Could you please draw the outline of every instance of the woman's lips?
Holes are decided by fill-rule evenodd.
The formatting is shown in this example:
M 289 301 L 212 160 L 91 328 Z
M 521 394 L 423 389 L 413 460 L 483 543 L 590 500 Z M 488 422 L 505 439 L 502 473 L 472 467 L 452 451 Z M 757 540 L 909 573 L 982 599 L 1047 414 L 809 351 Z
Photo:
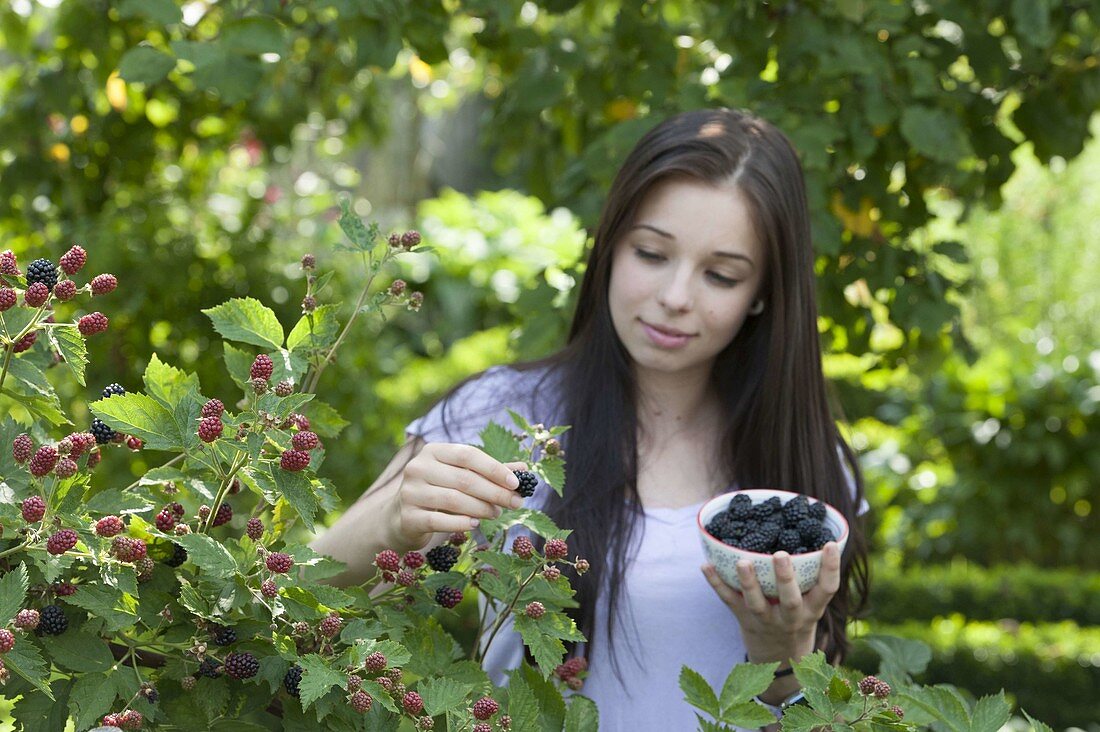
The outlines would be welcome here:
M 643 329 L 650 340 L 656 345 L 662 348 L 669 349 L 673 349 L 682 347 L 694 336 L 689 334 L 679 335 L 675 335 L 661 330 L 641 320 Z

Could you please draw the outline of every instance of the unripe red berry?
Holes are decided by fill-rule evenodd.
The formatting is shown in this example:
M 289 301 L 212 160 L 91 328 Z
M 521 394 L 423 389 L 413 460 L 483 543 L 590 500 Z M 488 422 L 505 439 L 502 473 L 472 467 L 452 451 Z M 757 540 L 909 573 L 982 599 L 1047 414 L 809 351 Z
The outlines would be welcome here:
M 391 693 L 395 690 L 395 683 L 389 678 L 385 676 L 381 676 L 376 680 L 378 684 L 388 692 Z
M 267 392 L 268 386 L 268 380 L 261 378 L 253 378 L 250 382 L 253 388 L 254 394 L 261 395 Z
M 25 304 L 30 307 L 39 307 L 45 303 L 49 298 L 50 290 L 45 283 L 37 282 L 28 287 L 24 295 Z
M 274 368 L 273 360 L 267 354 L 258 354 L 251 366 L 250 373 L 250 378 L 257 379 L 268 380 L 272 375 Z
M 406 712 L 413 715 L 419 714 L 423 708 L 423 703 L 421 697 L 417 692 L 410 691 L 404 694 L 402 701 L 402 705 Z
M 400 279 L 392 281 L 389 291 L 392 296 L 398 297 L 405 292 L 407 285 L 405 281 Z
M 113 274 L 99 274 L 91 280 L 91 291 L 94 296 L 103 295 L 112 292 L 117 286 L 117 279 Z
M 180 682 L 182 688 L 186 691 L 190 691 L 194 689 L 197 683 L 196 677 L 189 675 L 182 678 Z
M 106 316 L 99 312 L 93 312 L 93 313 L 83 316 L 78 321 L 78 329 L 83 336 L 88 337 L 106 331 L 109 325 L 109 320 Z
M 589 562 L 585 559 L 578 559 L 575 564 L 575 568 L 579 576 L 586 573 L 590 568 Z
M 144 443 L 140 438 L 131 435 L 126 438 L 126 444 L 129 449 L 133 451 L 138 451 L 142 449 Z
M 33 330 L 25 335 L 22 339 L 15 343 L 12 347 L 12 353 L 21 353 L 30 349 L 38 339 L 38 330 Z
M 405 249 L 410 250 L 419 244 L 421 240 L 421 236 L 419 232 L 415 230 L 409 230 L 402 235 L 401 240 L 402 245 Z
M 262 537 L 264 530 L 264 526 L 262 522 L 259 518 L 254 517 L 249 519 L 246 525 L 246 533 L 249 538 L 257 542 Z
M 342 619 L 337 613 L 333 612 L 321 621 L 319 627 L 321 634 L 327 637 L 334 637 L 339 633 L 342 626 Z
M 395 580 L 398 585 L 406 587 L 410 587 L 416 583 L 416 578 L 414 573 L 407 569 L 401 569 L 397 574 Z
M 46 508 L 44 500 L 39 496 L 31 496 L 23 500 L 21 506 L 22 518 L 29 523 L 35 523 L 41 520 L 44 515 Z
M 491 725 L 488 723 L 483 722 L 479 722 L 472 727 L 471 732 L 492 732 Z
M 315 256 L 311 253 L 307 253 L 302 256 L 301 262 L 301 266 L 303 270 L 309 270 L 313 269 L 316 265 L 316 261 Z
M 40 614 L 38 610 L 34 609 L 22 609 L 17 614 L 14 620 L 15 627 L 25 630 L 33 630 L 37 628 L 40 620 Z
M 437 589 L 435 596 L 436 602 L 444 608 L 451 609 L 458 605 L 462 601 L 463 594 L 461 590 L 457 588 L 442 586 Z
M 448 538 L 448 543 L 456 547 L 461 547 L 467 541 L 468 537 L 467 532 L 460 532 L 452 532 Z
M 368 712 L 371 708 L 373 701 L 372 697 L 364 691 L 358 690 L 352 694 L 349 700 L 349 704 L 358 712 L 364 714 Z
M 15 636 L 10 630 L 4 629 L 0 629 L 0 653 L 7 653 L 14 647 L 15 641 Z
M 197 515 L 200 520 L 205 521 L 209 517 L 211 510 L 208 505 L 203 504 L 198 508 Z
M 304 313 L 310 313 L 316 311 L 316 299 L 312 296 L 305 296 L 301 302 L 301 308 Z
M 575 691 L 580 690 L 583 686 L 584 681 L 580 678 L 575 676 L 566 680 L 566 685 L 571 689 Z
M 51 554 L 57 555 L 63 554 L 75 546 L 79 538 L 76 532 L 70 529 L 61 529 L 50 536 L 47 542 L 47 551 Z
M 287 418 L 288 425 L 292 425 L 297 427 L 299 431 L 305 431 L 310 429 L 310 423 L 307 417 L 298 413 L 291 413 Z
M 53 585 L 53 590 L 56 595 L 60 597 L 70 596 L 76 593 L 77 589 L 74 584 L 67 582 L 58 582 Z
M 224 405 L 219 399 L 209 399 L 202 407 L 200 411 L 201 418 L 216 417 L 220 417 L 224 411 Z
M 861 695 L 870 696 L 874 694 L 878 680 L 875 676 L 869 675 L 858 681 L 858 689 Z
M 891 688 L 889 684 L 882 680 L 877 680 L 873 693 L 874 697 L 880 699 L 885 699 L 891 694 Z
M 58 300 L 63 302 L 71 300 L 77 294 L 77 285 L 71 280 L 63 280 L 55 285 L 53 289 L 53 294 Z
M 174 514 L 166 510 L 162 510 L 155 516 L 155 524 L 158 529 L 163 532 L 168 532 L 172 530 L 176 522 Z
M 147 547 L 144 540 L 126 536 L 116 536 L 112 542 L 111 553 L 118 559 L 123 562 L 135 562 L 147 556 Z
M 561 573 L 559 568 L 555 566 L 551 566 L 544 569 L 542 574 L 546 580 L 552 581 L 557 580 L 560 576 Z
M 515 555 L 523 559 L 530 559 L 533 554 L 534 548 L 530 539 L 526 536 L 519 536 L 513 541 L 512 550 Z
M 265 563 L 268 569 L 276 573 L 286 573 L 294 565 L 294 559 L 287 554 L 280 552 L 272 552 L 266 556 Z
M 200 439 L 206 443 L 211 443 L 220 437 L 223 431 L 224 426 L 219 417 L 209 417 L 201 419 L 197 433 Z
M 545 613 L 545 608 L 543 604 L 537 601 L 532 601 L 525 607 L 525 611 L 526 616 L 532 619 L 540 619 Z
M 0 254 L 0 274 L 16 276 L 21 274 L 17 264 L 17 257 L 11 250 L 7 250 Z
M 151 579 L 155 568 L 155 564 L 152 559 L 146 556 L 139 559 L 134 563 L 137 581 L 142 583 Z
M 381 652 L 376 651 L 368 655 L 364 661 L 365 667 L 370 671 L 376 673 L 385 669 L 387 662 L 385 655 Z
M 318 436 L 313 431 L 302 431 L 294 434 L 292 438 L 292 444 L 295 450 L 307 451 L 315 449 L 320 444 Z
M 17 302 L 17 295 L 14 289 L 3 287 L 0 290 L 0 312 L 6 311 L 15 306 Z
M 89 454 L 87 459 L 86 466 L 89 470 L 94 468 L 98 465 L 102 458 L 102 454 L 99 450 L 95 450 Z
M 86 251 L 80 245 L 73 245 L 59 260 L 59 265 L 62 271 L 69 275 L 73 275 L 83 267 L 87 259 Z
M 377 552 L 374 562 L 377 567 L 385 571 L 396 572 L 400 566 L 400 557 L 396 552 L 390 549 L 386 549 L 378 553 Z
M 185 509 L 181 503 L 177 502 L 172 502 L 165 505 L 163 509 L 170 511 L 175 516 L 177 520 L 181 519 L 185 514 Z
M 511 717 L 508 715 L 502 715 L 498 721 L 498 724 L 501 730 L 510 730 L 511 726 Z
M 34 454 L 30 461 L 29 469 L 32 475 L 37 477 L 41 477 L 49 473 L 54 468 L 58 461 L 59 456 L 55 448 L 49 445 L 42 445 Z
M 24 463 L 31 457 L 33 449 L 33 443 L 28 434 L 21 434 L 13 440 L 12 447 L 12 454 L 16 462 L 20 464 Z
M 424 296 L 422 292 L 417 291 L 412 293 L 409 297 L 408 305 L 408 309 L 414 311 L 418 311 L 423 304 Z
M 95 525 L 95 532 L 98 536 L 105 537 L 112 537 L 121 533 L 126 528 L 120 518 L 116 516 L 107 516 L 97 521 Z
M 292 449 L 283 452 L 280 459 L 280 467 L 285 470 L 293 472 L 301 471 L 309 465 L 310 459 L 310 454 L 304 451 Z
M 890 710 L 895 716 L 899 720 L 904 719 L 904 710 L 900 707 L 894 704 Z
M 276 386 L 274 390 L 277 396 L 281 397 L 285 397 L 293 393 L 294 387 L 292 383 L 288 380 L 281 380 Z
M 211 524 L 214 527 L 223 525 L 229 522 L 233 516 L 233 511 L 231 506 L 227 502 L 223 502 L 218 508 L 217 512 Z
M 566 542 L 560 539 L 552 539 L 546 542 L 544 549 L 544 553 L 547 559 L 554 560 L 565 558 L 568 554 L 568 547 Z
M 474 703 L 472 710 L 473 716 L 479 720 L 487 720 L 499 711 L 499 703 L 491 697 L 486 696 L 479 699 Z
M 406 567 L 413 569 L 419 568 L 425 563 L 425 559 L 424 555 L 417 551 L 410 551 L 405 554 L 402 560 Z
M 121 714 L 109 713 L 102 718 L 102 726 L 121 728 Z
M 389 245 L 393 248 L 399 248 L 402 246 L 401 239 L 401 235 L 395 232 L 390 234 L 387 241 Z
M 261 592 L 264 597 L 273 598 L 278 595 L 278 587 L 275 581 L 268 578 L 261 583 Z

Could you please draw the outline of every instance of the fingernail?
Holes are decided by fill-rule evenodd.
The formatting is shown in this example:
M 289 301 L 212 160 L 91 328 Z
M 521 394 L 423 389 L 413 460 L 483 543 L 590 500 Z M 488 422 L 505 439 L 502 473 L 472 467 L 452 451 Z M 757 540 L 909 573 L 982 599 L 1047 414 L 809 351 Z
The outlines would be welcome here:
M 510 504 L 512 508 L 521 508 L 524 504 L 523 498 L 517 495 L 510 498 Z
M 471 519 L 470 524 L 472 528 L 476 528 L 480 525 L 480 521 L 477 519 Z

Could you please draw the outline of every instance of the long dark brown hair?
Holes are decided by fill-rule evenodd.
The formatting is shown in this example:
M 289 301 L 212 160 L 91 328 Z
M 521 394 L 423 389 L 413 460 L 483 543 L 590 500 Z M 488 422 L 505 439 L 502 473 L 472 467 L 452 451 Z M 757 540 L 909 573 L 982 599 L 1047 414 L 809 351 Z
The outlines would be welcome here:
M 613 254 L 649 190 L 662 179 L 684 176 L 725 190 L 735 187 L 746 196 L 766 262 L 759 296 L 765 301 L 764 313 L 746 319 L 737 336 L 716 358 L 711 377 L 724 408 L 721 441 L 725 472 L 741 487 L 779 487 L 825 500 L 843 512 L 852 530 L 842 560 L 841 586 L 818 625 L 818 643 L 836 663 L 848 653 L 846 622 L 866 606 L 868 582 L 866 541 L 856 513 L 863 498 L 863 482 L 854 453 L 838 431 L 823 375 L 817 323 L 814 259 L 803 172 L 797 154 L 787 137 L 770 123 L 742 110 L 710 109 L 680 113 L 661 122 L 642 137 L 628 155 L 612 184 L 596 229 L 566 346 L 544 360 L 512 364 L 518 371 L 545 368 L 554 373 L 561 417 L 572 427 L 565 437 L 567 479 L 562 498 L 553 493 L 545 510 L 559 526 L 570 529 L 570 554 L 588 558 L 592 569 L 582 577 L 568 570 L 580 607 L 569 611 L 588 640 L 587 654 L 603 638 L 594 621 L 598 591 L 609 592 L 608 639 L 619 607 L 628 550 L 644 524 L 637 492 L 637 388 L 630 358 L 613 326 L 608 299 Z

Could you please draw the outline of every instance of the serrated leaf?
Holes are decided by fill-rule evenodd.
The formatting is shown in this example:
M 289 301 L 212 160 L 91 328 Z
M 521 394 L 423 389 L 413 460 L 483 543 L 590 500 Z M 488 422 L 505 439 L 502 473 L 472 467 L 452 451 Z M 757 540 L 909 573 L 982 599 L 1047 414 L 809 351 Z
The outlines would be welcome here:
M 56 395 L 49 397 L 21 393 L 7 387 L 3 387 L 0 392 L 8 396 L 21 405 L 37 417 L 48 422 L 53 426 L 59 426 L 72 424 L 63 413 Z
M 535 730 L 540 727 L 539 722 L 540 714 L 537 700 L 533 691 L 524 679 L 522 671 L 518 668 L 509 672 L 508 697 L 508 715 L 511 716 L 513 729 L 522 730 Z M 530 665 L 523 661 L 523 665 Z
M 36 646 L 28 642 L 18 643 L 3 656 L 6 667 L 20 676 L 52 700 L 54 696 L 50 688 L 46 683 L 48 666 L 40 654 Z
M 589 698 L 578 694 L 574 694 L 570 696 L 564 722 L 564 732 L 598 732 L 599 713 L 596 704 Z
M 110 670 L 114 664 L 114 658 L 105 641 L 98 636 L 83 632 L 68 631 L 61 637 L 43 636 L 40 641 L 53 662 L 63 668 L 77 672 L 105 672 Z
M 335 438 L 350 422 L 346 420 L 331 406 L 315 399 L 309 403 L 304 413 L 310 421 L 311 430 L 323 438 Z
M 902 135 L 913 147 L 916 151 L 934 160 L 946 163 L 958 163 L 964 158 L 974 156 L 974 150 L 964 128 L 956 117 L 940 109 L 918 105 L 906 106 L 901 115 L 900 130 Z
M 833 677 L 828 686 L 827 693 L 829 700 L 840 703 L 847 703 L 851 698 L 853 694 L 851 686 L 839 675 Z
M 84 507 L 87 512 L 94 514 L 115 514 L 122 515 L 136 513 L 143 513 L 153 508 L 154 504 L 133 492 L 125 491 L 119 488 L 104 490 L 97 494 L 86 503 Z
M 561 497 L 566 478 L 565 462 L 557 457 L 545 456 L 535 465 L 535 470 L 560 497 Z
M 234 298 L 215 307 L 202 310 L 211 320 L 216 331 L 226 339 L 272 349 L 282 348 L 284 335 L 282 327 L 273 311 L 254 298 Z
M 718 698 L 713 690 L 701 674 L 685 665 L 681 668 L 679 679 L 679 685 L 684 694 L 685 701 L 707 713 L 712 717 L 718 718 L 720 710 Z
M 531 689 L 535 697 L 540 710 L 540 719 L 543 732 L 562 732 L 567 709 L 561 693 L 550 679 L 541 677 L 539 671 L 525 664 L 520 667 L 525 681 Z
M 411 656 L 405 668 L 413 674 L 426 677 L 435 674 L 438 669 L 447 667 L 453 661 L 462 656 L 462 649 L 452 637 L 434 617 L 409 630 L 403 639 L 403 644 Z
M 85 375 L 85 370 L 88 363 L 86 344 L 85 340 L 76 327 L 58 327 L 49 329 L 49 338 L 52 344 L 58 351 L 62 357 L 65 364 L 72 372 L 81 386 L 86 386 Z
M 1002 691 L 996 695 L 990 696 L 984 696 L 978 700 L 971 712 L 971 719 L 970 732 L 996 732 L 1006 724 L 1011 714 L 1011 709 Z
M 472 688 L 445 677 L 434 677 L 420 682 L 417 689 L 424 703 L 424 709 L 427 714 L 434 717 L 452 710 L 464 708 L 467 695 L 471 692 Z
M 291 351 L 302 349 L 322 349 L 330 347 L 335 341 L 340 329 L 341 325 L 338 319 L 338 307 L 330 304 L 318 306 L 315 311 L 302 316 L 291 332 L 287 339 L 287 348 Z
M 138 46 L 127 51 L 121 58 L 118 70 L 119 76 L 129 82 L 152 84 L 164 79 L 176 66 L 176 59 L 149 46 Z
M 312 490 L 309 479 L 300 472 L 292 472 L 276 467 L 273 470 L 275 487 L 278 493 L 297 512 L 308 530 L 314 531 L 313 519 L 318 508 L 318 501 Z
M 350 207 L 350 201 L 346 198 L 340 202 L 342 212 L 339 221 L 340 227 L 351 242 L 353 246 L 340 245 L 336 248 L 348 250 L 365 252 L 373 248 L 377 234 L 375 226 L 369 229 L 358 216 L 353 213 Z
M 774 672 L 779 663 L 754 664 L 748 663 L 742 663 L 734 666 L 724 682 L 720 696 L 719 705 L 721 710 L 749 701 L 755 696 L 765 691 L 774 682 Z
M 111 587 L 87 583 L 82 585 L 80 591 L 71 596 L 65 598 L 68 603 L 87 610 L 104 623 L 104 630 L 117 631 L 130 626 L 137 622 L 136 610 L 137 604 L 133 597 Z
M 95 401 L 89 405 L 92 413 L 117 431 L 135 435 L 144 441 L 146 449 L 176 451 L 183 451 L 184 441 L 172 414 L 160 403 L 147 395 L 138 393 L 129 393 Z
M 176 540 L 188 551 L 188 559 L 205 573 L 211 576 L 224 579 L 233 575 L 237 569 L 235 561 L 226 548 L 219 542 L 204 534 L 191 533 L 180 537 Z
M 5 626 L 16 614 L 22 608 L 28 587 L 28 573 L 25 565 L 21 563 L 16 568 L 6 573 L 0 580 L 0 627 Z
M 721 720 L 738 728 L 758 728 L 775 723 L 774 715 L 761 705 L 753 701 L 734 704 L 722 713 Z
M 784 710 L 781 725 L 782 732 L 808 732 L 823 725 L 823 720 L 809 707 L 801 705 L 796 705 Z M 761 707 L 759 708 L 769 716 L 768 724 L 775 722 L 774 717 Z
M 924 672 L 932 657 L 930 645 L 918 640 L 878 634 L 869 634 L 858 639 L 871 647 L 880 657 L 879 675 L 888 677 L 908 679 Z
M 491 457 L 501 462 L 512 462 L 524 460 L 525 456 L 521 450 L 519 441 L 514 434 L 495 422 L 490 422 L 479 434 L 482 450 Z
M 304 671 L 299 686 L 301 704 L 304 709 L 308 709 L 315 701 L 323 696 L 332 688 L 343 683 L 343 675 L 330 667 L 330 662 L 316 654 L 309 654 L 299 659 L 299 664 Z
M 254 358 L 249 352 L 238 348 L 227 342 L 223 342 L 223 358 L 228 372 L 235 383 L 243 389 L 247 386 L 250 378 L 250 367 Z
M 969 732 L 971 721 L 965 702 L 955 690 L 945 685 L 937 685 L 933 687 L 924 687 L 923 692 L 924 698 L 929 701 L 943 723 L 953 732 Z
M 88 673 L 78 677 L 70 692 L 69 705 L 70 712 L 74 718 L 76 729 L 81 730 L 93 726 L 97 719 L 110 710 L 116 697 L 116 684 L 111 675 L 99 673 Z
M 200 387 L 197 375 L 188 373 L 176 367 L 166 364 L 159 359 L 158 355 L 154 352 L 151 356 L 143 375 L 143 381 L 145 385 L 147 394 L 157 400 L 169 410 L 173 409 L 190 394 L 198 394 Z
M 544 678 L 548 678 L 555 668 L 562 663 L 566 652 L 564 645 L 560 639 L 543 631 L 535 621 L 525 615 L 516 615 L 515 620 L 515 629 L 519 632 L 524 643 L 530 650 Z
M 1043 722 L 1035 719 L 1025 711 L 1021 709 L 1021 712 L 1030 724 L 1033 732 L 1054 732 L 1050 726 Z

